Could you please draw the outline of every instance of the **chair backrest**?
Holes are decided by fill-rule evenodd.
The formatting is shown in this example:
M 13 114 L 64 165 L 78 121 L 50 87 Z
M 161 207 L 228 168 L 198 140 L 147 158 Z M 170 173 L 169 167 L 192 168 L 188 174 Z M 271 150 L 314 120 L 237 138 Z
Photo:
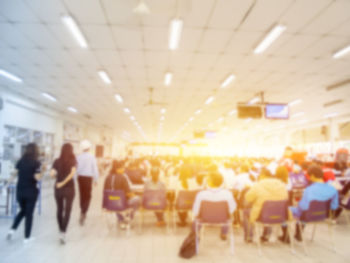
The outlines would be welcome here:
M 261 210 L 260 215 L 257 221 L 262 223 L 265 224 L 280 224 L 286 222 L 288 219 L 288 200 L 282 200 L 280 201 L 265 201 Z
M 293 172 L 289 174 L 289 176 L 292 186 L 293 189 L 302 189 L 306 187 L 307 187 L 308 183 L 307 179 L 304 174 L 303 172 L 297 173 L 293 173 Z
M 301 218 L 301 221 L 306 222 L 315 222 L 324 220 L 328 218 L 330 213 L 330 200 L 325 200 L 327 201 L 312 201 L 309 206 L 309 210 L 303 211 Z
M 227 201 L 202 201 L 200 206 L 200 210 L 199 217 L 202 222 L 207 223 L 214 223 L 212 224 L 219 223 L 226 223 L 229 219 L 230 217 L 229 212 L 228 205 Z
M 103 197 L 103 205 L 102 203 L 103 208 L 108 210 L 111 211 L 122 211 L 126 209 L 127 207 L 127 205 L 125 193 L 123 190 L 104 190 Z
M 188 190 L 181 190 L 183 191 L 179 191 L 176 201 L 175 208 L 178 210 L 190 210 L 192 209 L 195 198 L 198 192 L 197 190 L 190 191 Z
M 143 208 L 149 210 L 162 210 L 166 209 L 167 204 L 166 199 L 166 191 L 164 190 L 145 190 L 143 194 L 143 201 L 142 199 Z
M 142 171 L 141 171 L 137 169 L 132 169 L 134 170 L 126 170 L 125 172 L 132 184 L 144 184 Z

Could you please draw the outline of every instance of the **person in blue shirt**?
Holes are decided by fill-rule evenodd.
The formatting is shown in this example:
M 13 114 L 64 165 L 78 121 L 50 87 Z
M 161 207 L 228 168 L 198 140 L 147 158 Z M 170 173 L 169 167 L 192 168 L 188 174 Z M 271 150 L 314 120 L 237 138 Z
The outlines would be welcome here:
M 303 212 L 308 210 L 311 202 L 314 201 L 330 201 L 330 209 L 334 211 L 338 208 L 339 204 L 338 197 L 338 193 L 336 189 L 331 185 L 324 182 L 323 177 L 323 171 L 319 166 L 315 165 L 311 165 L 308 169 L 308 175 L 310 176 L 310 180 L 312 184 L 305 188 L 302 199 L 298 203 L 297 207 L 290 207 L 294 217 L 299 218 L 302 216 Z M 295 237 L 298 241 L 302 241 L 301 234 L 301 226 L 297 223 Z M 289 242 L 286 229 L 283 229 L 283 236 L 278 239 L 284 242 Z

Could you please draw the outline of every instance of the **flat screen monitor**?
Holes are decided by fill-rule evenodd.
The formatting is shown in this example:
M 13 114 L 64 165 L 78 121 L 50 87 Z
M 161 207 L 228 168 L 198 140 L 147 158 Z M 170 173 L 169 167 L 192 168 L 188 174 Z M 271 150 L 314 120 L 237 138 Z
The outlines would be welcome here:
M 266 104 L 265 109 L 265 118 L 268 119 L 289 119 L 289 108 L 288 104 Z
M 252 118 L 257 119 L 262 118 L 263 114 L 261 106 L 242 104 L 244 105 L 239 105 L 237 106 L 238 118 Z

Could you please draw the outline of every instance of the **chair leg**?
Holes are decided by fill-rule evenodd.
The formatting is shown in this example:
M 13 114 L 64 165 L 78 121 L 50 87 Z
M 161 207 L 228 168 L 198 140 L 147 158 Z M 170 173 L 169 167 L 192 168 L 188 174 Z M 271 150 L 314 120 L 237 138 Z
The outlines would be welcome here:
M 290 242 L 291 253 L 294 254 L 295 254 L 294 243 L 294 239 L 292 235 L 292 223 L 288 223 L 287 225 L 287 229 Z
M 344 209 L 343 208 L 343 212 L 344 214 L 348 225 L 350 225 L 350 222 L 349 216 L 348 212 L 349 214 L 348 210 Z
M 302 240 L 303 250 L 304 248 L 304 252 L 307 256 L 308 252 L 306 246 L 304 235 L 304 229 L 301 224 L 302 223 L 298 223 L 298 226 L 296 226 L 300 228 L 300 235 Z
M 331 240 L 332 248 L 333 252 L 337 253 L 336 252 L 336 249 L 334 239 L 333 226 L 331 222 L 329 222 L 328 225 L 328 229 Z
M 229 226 L 230 232 L 230 254 L 233 255 L 234 255 L 234 233 L 233 228 L 231 222 Z
M 195 233 L 196 249 L 196 254 L 200 253 L 199 252 L 199 239 L 198 241 L 199 237 L 198 224 L 195 220 Z
M 262 255 L 261 244 L 260 237 L 261 233 L 260 232 L 261 228 L 260 230 L 260 225 L 257 223 L 255 223 L 254 226 L 255 233 L 254 233 L 257 243 L 259 255 Z
M 312 232 L 311 241 L 315 240 L 314 239 L 315 234 L 316 230 L 317 224 L 314 224 Z

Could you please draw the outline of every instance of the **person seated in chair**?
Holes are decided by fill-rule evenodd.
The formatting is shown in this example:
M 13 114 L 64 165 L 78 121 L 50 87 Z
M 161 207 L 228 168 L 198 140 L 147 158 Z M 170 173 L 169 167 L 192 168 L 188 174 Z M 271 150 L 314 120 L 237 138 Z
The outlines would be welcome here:
M 311 185 L 305 188 L 302 199 L 299 202 L 297 207 L 292 207 L 291 209 L 294 217 L 299 218 L 302 216 L 303 212 L 308 210 L 311 202 L 314 201 L 326 201 L 330 200 L 330 210 L 336 210 L 339 204 L 338 199 L 338 193 L 336 189 L 331 185 L 324 182 L 324 174 L 321 168 L 317 165 L 311 165 L 308 169 L 308 174 L 312 183 Z M 301 230 L 302 226 L 300 224 L 296 224 L 296 230 L 295 237 L 298 241 L 302 241 Z M 286 240 L 287 243 L 288 241 L 287 237 L 282 240 Z M 287 233 L 284 231 L 284 235 Z
M 140 198 L 133 193 L 130 188 L 129 182 L 125 173 L 125 161 L 121 160 L 114 160 L 112 163 L 112 167 L 110 172 L 105 181 L 104 186 L 104 190 L 123 190 L 127 199 L 127 206 L 132 209 L 131 216 L 130 220 L 126 219 L 121 213 L 117 213 L 118 221 L 121 229 L 126 229 L 128 225 L 133 218 L 135 211 L 139 208 L 140 204 Z
M 251 187 L 245 196 L 245 204 L 246 208 L 244 210 L 243 217 L 244 235 L 245 241 L 249 243 L 252 242 L 252 225 L 258 220 L 263 206 L 266 201 L 277 201 L 288 200 L 288 193 L 286 185 L 288 178 L 288 171 L 284 168 L 278 167 L 276 171 L 277 171 L 275 177 L 267 168 L 263 168 L 261 173 L 259 177 L 259 181 Z M 260 237 L 261 241 L 268 241 L 269 229 L 265 227 L 264 232 L 262 237 Z
M 149 190 L 153 191 L 154 190 L 159 190 L 166 191 L 166 188 L 164 183 L 159 180 L 160 173 L 160 169 L 157 167 L 152 167 L 151 172 L 150 170 L 151 179 L 145 183 L 145 191 Z M 162 212 L 155 212 L 155 214 L 157 218 L 157 226 L 159 226 L 160 227 L 165 225 L 166 224 L 164 220 L 164 213 Z
M 200 214 L 201 203 L 204 201 L 217 202 L 221 202 L 226 201 L 228 205 L 229 214 L 233 214 L 236 208 L 236 203 L 230 191 L 221 187 L 224 181 L 222 175 L 217 172 L 211 172 L 208 177 L 208 189 L 200 191 L 197 195 L 194 202 L 193 209 L 193 217 L 196 218 L 201 215 Z M 224 226 L 221 231 L 221 239 L 226 241 L 228 232 L 228 228 Z M 195 224 L 193 224 L 193 231 L 195 227 Z

